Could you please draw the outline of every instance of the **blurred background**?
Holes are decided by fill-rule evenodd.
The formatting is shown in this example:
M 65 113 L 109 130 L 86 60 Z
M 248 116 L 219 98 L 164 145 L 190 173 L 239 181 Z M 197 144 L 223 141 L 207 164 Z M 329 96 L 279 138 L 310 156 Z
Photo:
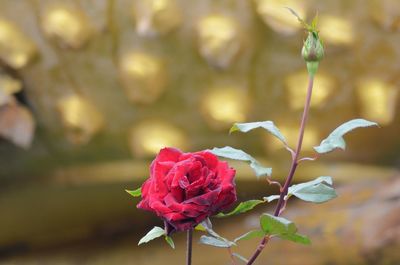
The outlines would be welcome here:
M 147 178 L 149 163 L 161 147 L 174 146 L 188 152 L 228 145 L 245 150 L 274 170 L 274 178 L 282 180 L 287 173 L 290 156 L 273 138 L 261 131 L 227 135 L 233 122 L 273 120 L 294 146 L 306 90 L 307 74 L 300 52 L 305 35 L 298 22 L 284 7 L 291 7 L 309 21 L 318 9 L 320 34 L 324 42 L 326 55 L 316 76 L 311 112 L 304 143 L 304 155 L 313 155 L 312 148 L 342 122 L 359 117 L 379 122 L 381 128 L 361 129 L 346 136 L 349 150 L 326 155 L 315 163 L 303 163 L 296 174 L 296 181 L 310 180 L 322 175 L 333 176 L 340 197 L 324 205 L 315 205 L 292 201 L 285 216 L 296 221 L 301 233 L 310 235 L 314 243 L 311 247 L 298 246 L 293 243 L 274 241 L 266 248 L 257 264 L 400 264 L 400 183 L 399 179 L 400 147 L 399 87 L 400 83 L 400 2 L 396 0 L 331 0 L 327 1 L 283 0 L 189 0 L 0 0 L 0 264 L 184 264 L 184 235 L 174 235 L 177 248 L 173 251 L 161 239 L 137 248 L 137 241 L 154 225 L 162 225 L 153 215 L 136 209 L 137 200 L 125 193 L 124 189 L 135 189 Z M 278 193 L 262 180 L 257 180 L 243 163 L 231 163 L 238 169 L 237 182 L 239 197 L 244 200 Z M 232 220 L 215 222 L 216 230 L 230 239 L 258 226 L 258 213 L 267 211 L 269 206 L 260 206 L 257 211 Z M 194 264 L 231 264 L 226 250 L 194 244 Z M 249 257 L 258 242 L 254 240 L 241 245 L 238 252 Z

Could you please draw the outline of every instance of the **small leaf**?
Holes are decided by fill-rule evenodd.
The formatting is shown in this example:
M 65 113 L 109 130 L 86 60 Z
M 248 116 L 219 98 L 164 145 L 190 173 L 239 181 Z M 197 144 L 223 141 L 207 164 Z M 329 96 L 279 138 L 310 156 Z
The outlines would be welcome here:
M 280 235 L 279 237 L 282 239 L 289 240 L 298 243 L 306 245 L 310 245 L 311 244 L 311 240 L 306 236 L 299 234 L 292 234 L 288 235 Z
M 317 31 L 318 20 L 319 20 L 318 12 L 317 12 L 311 23 L 311 28 L 314 30 L 312 31 Z
M 219 148 L 213 148 L 210 152 L 218 156 L 230 159 L 243 161 L 248 162 L 255 173 L 257 177 L 264 176 L 270 176 L 272 173 L 272 169 L 261 166 L 259 162 L 251 156 L 243 151 L 241 150 L 226 146 L 227 147 Z
M 131 190 L 125 190 L 127 193 L 134 197 L 140 197 L 141 195 L 141 188 L 137 188 L 139 189 Z
M 175 245 L 173 239 L 170 237 L 169 236 L 165 236 L 165 241 L 169 244 L 172 249 L 175 249 Z
M 210 234 L 212 237 L 220 240 L 223 241 L 229 245 L 235 245 L 235 243 L 230 241 L 227 239 L 221 236 L 212 229 L 212 224 L 209 218 L 208 218 L 202 222 L 201 225 L 204 227 L 208 234 Z
M 260 218 L 260 223 L 262 230 L 266 233 L 264 234 L 274 235 L 291 234 L 295 234 L 297 230 L 297 229 L 294 223 L 282 217 L 278 217 L 268 214 L 262 214 Z
M 272 196 L 264 197 L 263 199 L 268 202 L 271 202 L 275 200 L 280 198 L 280 195 L 270 195 Z
M 151 230 L 139 241 L 138 245 L 140 245 L 144 243 L 146 243 L 154 239 L 162 236 L 165 235 L 165 230 L 162 228 L 156 226 Z
M 248 262 L 248 260 L 239 254 L 237 253 L 232 253 L 232 255 L 236 257 L 240 260 L 247 264 Z
M 298 198 L 308 202 L 320 203 L 325 202 L 337 197 L 335 190 L 331 187 L 322 183 L 321 183 L 311 186 L 307 186 L 297 190 L 292 194 L 297 197 L 299 197 Z
M 258 128 L 262 128 L 266 130 L 276 137 L 286 145 L 286 140 L 285 138 L 280 131 L 275 125 L 272 121 L 264 121 L 260 122 L 240 123 L 235 123 L 230 130 L 229 134 L 236 131 L 240 131 L 245 133 Z
M 228 217 L 233 215 L 237 215 L 251 210 L 252 209 L 256 206 L 260 204 L 266 202 L 262 200 L 247 200 L 249 201 L 242 202 L 233 210 L 230 212 L 225 214 L 223 213 L 219 213 L 219 214 L 215 216 L 220 218 L 224 217 Z
M 198 224 L 194 229 L 198 231 L 201 231 L 205 232 L 206 230 L 206 229 L 202 224 Z
M 260 218 L 260 222 L 262 230 L 268 235 L 277 236 L 282 239 L 289 240 L 298 243 L 305 244 L 307 245 L 312 243 L 309 238 L 305 236 L 296 233 L 297 229 L 296 225 L 292 222 L 286 219 L 281 217 L 277 217 L 269 214 L 263 214 Z
M 325 202 L 334 198 L 338 196 L 335 191 L 331 186 L 333 183 L 331 177 L 327 176 L 321 176 L 314 180 L 307 182 L 293 185 L 289 188 L 287 198 L 293 195 L 305 201 L 310 202 L 320 203 Z
M 311 26 L 306 23 L 292 8 L 288 7 L 285 8 L 287 9 L 296 17 L 303 27 L 309 31 L 311 30 Z
M 325 184 L 333 185 L 333 182 L 331 177 L 327 176 L 321 176 L 311 181 L 306 182 L 298 184 L 292 185 L 289 189 L 288 193 L 292 194 L 293 193 L 300 189 L 304 188 L 302 187 L 310 186 L 322 183 L 327 183 Z
M 263 231 L 259 230 L 252 230 L 242 235 L 235 239 L 234 240 L 235 243 L 240 240 L 248 240 L 257 237 L 264 237 L 265 235 L 265 233 Z
M 228 248 L 232 246 L 232 245 L 227 242 L 224 241 L 220 239 L 216 239 L 218 238 L 203 235 L 203 236 L 200 237 L 200 243 L 217 247 L 226 248 Z
M 345 134 L 357 128 L 374 126 L 378 126 L 378 124 L 374 122 L 369 121 L 362 119 L 355 119 L 345 123 L 341 125 L 337 128 L 325 139 L 321 142 L 319 146 L 314 147 L 315 151 L 321 154 L 330 152 L 338 148 L 345 150 L 346 144 L 343 138 L 344 134 Z

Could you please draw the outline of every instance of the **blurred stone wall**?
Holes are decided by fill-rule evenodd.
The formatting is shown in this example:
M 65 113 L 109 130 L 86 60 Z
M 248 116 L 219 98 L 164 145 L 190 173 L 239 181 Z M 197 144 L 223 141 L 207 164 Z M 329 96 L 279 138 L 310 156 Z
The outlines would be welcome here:
M 326 47 L 326 58 L 322 63 L 317 77 L 310 122 L 306 132 L 305 149 L 309 150 L 339 124 L 352 118 L 361 117 L 378 121 L 383 128 L 348 136 L 351 148 L 349 152 L 331 155 L 328 159 L 391 164 L 399 162 L 399 91 L 400 27 L 400 3 L 395 0 L 316 1 L 264 0 L 247 1 L 231 0 L 218 1 L 150 0 L 141 1 L 115 0 L 29 0 L 13 1 L 1 0 L 0 5 L 0 56 L 1 64 L 0 87 L 0 176 L 3 180 L 30 179 L 34 176 L 42 177 L 55 169 L 74 165 L 131 159 L 144 160 L 151 158 L 161 146 L 172 145 L 187 150 L 197 150 L 217 146 L 232 145 L 272 160 L 281 158 L 285 153 L 272 139 L 258 132 L 245 136 L 227 135 L 228 128 L 236 121 L 274 120 L 290 140 L 294 142 L 306 86 L 305 66 L 299 54 L 304 33 L 293 16 L 283 6 L 291 6 L 302 16 L 310 20 L 318 9 L 321 34 Z

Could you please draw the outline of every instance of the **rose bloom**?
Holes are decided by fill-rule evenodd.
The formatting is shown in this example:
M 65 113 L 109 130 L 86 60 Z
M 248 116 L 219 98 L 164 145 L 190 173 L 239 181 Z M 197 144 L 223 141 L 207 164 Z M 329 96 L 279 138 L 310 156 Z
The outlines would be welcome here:
M 159 153 L 150 166 L 150 175 L 149 179 L 145 181 L 141 188 L 142 196 L 142 200 L 136 207 L 153 212 L 164 220 L 168 234 L 175 231 L 184 231 L 192 228 L 210 216 L 215 214 L 231 206 L 237 199 L 234 180 L 235 170 L 229 167 L 227 162 L 219 161 L 217 157 L 208 151 L 203 151 L 192 153 L 183 153 L 179 150 L 174 148 L 164 148 Z

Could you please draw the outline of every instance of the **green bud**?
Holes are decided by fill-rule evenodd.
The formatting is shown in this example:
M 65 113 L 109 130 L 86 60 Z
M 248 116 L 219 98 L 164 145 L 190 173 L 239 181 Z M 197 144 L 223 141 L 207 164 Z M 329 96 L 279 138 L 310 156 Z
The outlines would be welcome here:
M 302 55 L 307 64 L 308 73 L 314 76 L 318 68 L 319 62 L 324 56 L 324 50 L 323 45 L 316 31 L 309 31 L 308 36 L 305 42 L 304 43 L 302 50 Z
M 308 32 L 308 36 L 304 44 L 302 50 L 302 55 L 305 61 L 308 62 L 319 62 L 324 56 L 324 49 L 321 40 L 320 40 L 317 32 Z

